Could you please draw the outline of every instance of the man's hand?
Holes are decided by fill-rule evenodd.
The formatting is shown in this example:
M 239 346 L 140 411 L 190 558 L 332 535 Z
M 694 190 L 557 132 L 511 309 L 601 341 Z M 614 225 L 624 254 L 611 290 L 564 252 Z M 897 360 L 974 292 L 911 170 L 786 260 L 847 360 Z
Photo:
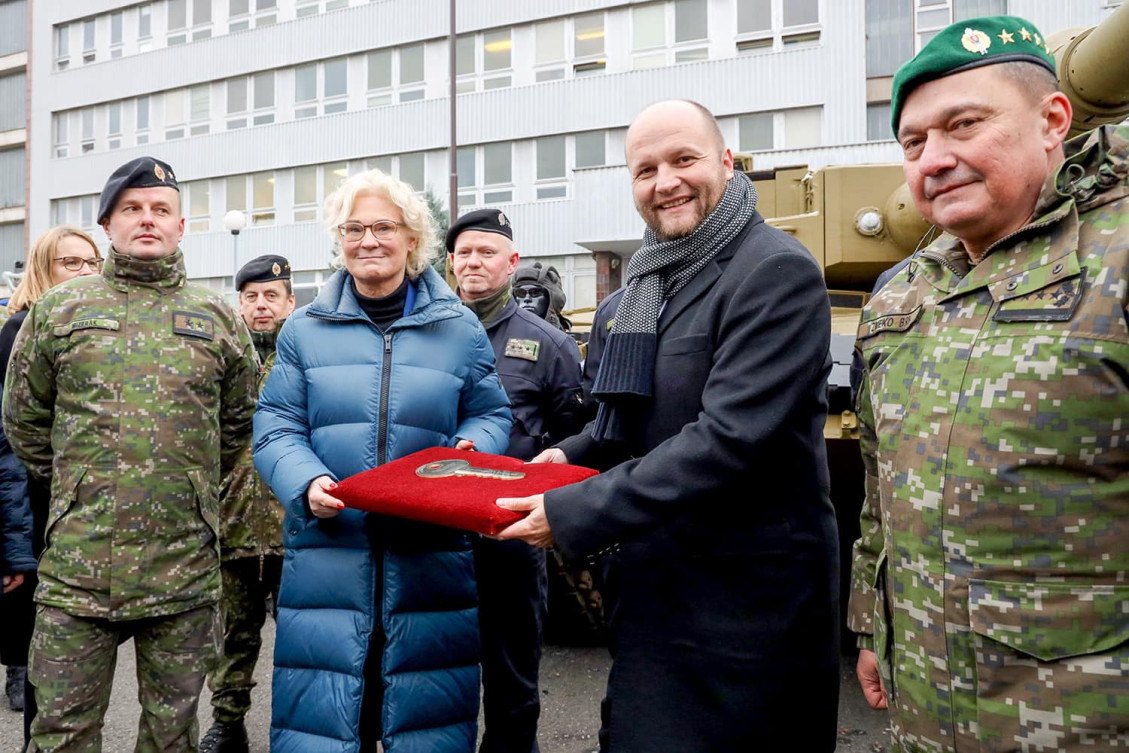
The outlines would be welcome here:
M 864 696 L 871 708 L 881 710 L 888 708 L 886 692 L 879 672 L 876 654 L 872 650 L 860 649 L 856 670 Z
M 344 507 L 344 503 L 326 493 L 338 486 L 331 477 L 323 475 L 316 478 L 311 482 L 307 490 L 307 497 L 311 513 L 317 518 L 328 518 L 338 515 Z
M 553 536 L 544 509 L 544 494 L 520 498 L 501 498 L 496 501 L 497 505 L 504 509 L 522 512 L 529 511 L 529 516 L 516 522 L 497 534 L 494 538 L 501 540 L 519 539 L 534 547 L 549 548 L 553 545 Z
M 555 448 L 551 448 L 543 451 L 528 462 L 531 463 L 550 463 L 567 464 L 568 460 L 565 454 L 562 450 Z
M 7 593 L 14 590 L 19 587 L 24 583 L 24 573 L 14 573 L 14 574 L 2 576 L 2 593 Z

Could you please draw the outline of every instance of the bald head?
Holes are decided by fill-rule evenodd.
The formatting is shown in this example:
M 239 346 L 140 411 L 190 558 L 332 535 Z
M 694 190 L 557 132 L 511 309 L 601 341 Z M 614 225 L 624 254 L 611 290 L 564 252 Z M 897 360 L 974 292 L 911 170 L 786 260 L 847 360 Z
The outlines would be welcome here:
M 703 129 L 703 134 L 710 138 L 718 152 L 725 150 L 725 142 L 718 123 L 714 115 L 704 106 L 691 100 L 665 100 L 653 104 L 638 113 L 627 130 L 626 145 L 630 145 L 633 131 L 637 126 L 645 126 L 652 122 L 663 122 L 673 120 L 681 122 L 692 122 L 696 120 Z
M 651 105 L 637 116 L 627 131 L 625 150 L 636 207 L 641 217 L 660 239 L 667 240 L 683 237 L 693 232 L 717 205 L 725 191 L 727 182 L 733 177 L 733 160 L 714 117 L 707 109 L 696 103 L 684 100 L 669 100 Z

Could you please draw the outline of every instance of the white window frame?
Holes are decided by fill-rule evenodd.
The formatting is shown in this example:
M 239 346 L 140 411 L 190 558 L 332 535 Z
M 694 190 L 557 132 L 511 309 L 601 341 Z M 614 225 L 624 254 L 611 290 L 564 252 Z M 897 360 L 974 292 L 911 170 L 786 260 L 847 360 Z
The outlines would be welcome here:
M 70 61 L 71 24 L 60 24 L 55 27 L 54 39 L 55 53 L 55 59 L 54 66 L 56 70 L 63 70 L 69 67 Z
M 152 113 L 152 98 L 149 94 L 136 98 L 134 105 L 135 140 L 138 145 L 149 144 Z M 141 122 L 141 113 L 143 110 L 145 114 L 145 121 L 143 126 Z
M 188 232 L 201 233 L 210 231 L 211 219 L 211 181 L 207 179 L 202 179 L 181 184 L 183 212 L 186 218 L 186 228 Z M 205 193 L 207 205 L 203 213 L 195 213 L 195 203 L 201 190 Z
M 248 76 L 248 102 L 251 109 L 252 117 L 251 123 L 253 126 L 270 124 L 275 122 L 276 117 L 278 78 L 274 70 L 256 73 Z M 269 76 L 270 84 L 271 104 L 259 106 L 257 99 Z
M 124 103 L 121 101 L 107 103 L 107 145 L 108 149 L 112 150 L 120 148 L 122 141 L 122 135 L 124 115 Z M 114 125 L 115 115 L 114 117 L 115 109 L 117 114 L 117 126 L 116 131 Z
M 458 187 L 459 206 L 504 204 L 513 202 L 515 185 L 514 180 L 514 152 L 515 142 L 508 141 L 461 147 L 460 152 L 464 149 L 474 149 L 474 165 L 473 186 L 469 182 Z M 508 181 L 499 183 L 486 183 L 487 153 L 488 148 L 492 151 L 500 149 L 504 146 L 508 147 L 510 155 L 510 173 Z M 461 178 L 465 172 L 461 166 L 458 171 Z
M 824 134 L 824 107 L 820 105 L 807 106 L 769 111 L 745 113 L 737 117 L 738 138 L 739 150 L 743 152 L 760 152 L 817 148 L 825 143 Z M 772 117 L 773 144 L 771 148 L 765 149 L 750 149 L 740 142 L 740 133 L 739 118 L 756 115 Z M 789 127 L 790 119 L 811 112 L 819 113 L 819 135 L 816 144 L 800 144 L 788 143 L 789 135 L 792 131 Z
M 190 105 L 186 101 L 189 93 L 187 88 L 180 88 L 172 90 L 168 90 L 163 93 L 163 100 L 164 140 L 168 141 L 183 138 L 187 132 Z M 169 102 L 175 102 L 179 98 L 180 102 L 180 118 L 174 122 L 173 115 L 177 114 L 169 108 Z
M 538 201 L 545 200 L 568 198 L 569 172 L 569 136 L 562 134 L 557 134 L 534 139 L 534 180 L 535 196 Z M 541 150 L 550 140 L 554 143 L 559 143 L 561 150 L 560 158 L 562 171 L 560 175 L 554 176 L 541 177 L 540 173 L 541 161 Z
M 205 83 L 188 87 L 188 114 L 189 134 L 193 136 L 208 134 L 210 129 L 212 102 L 211 83 Z M 205 99 L 205 107 L 202 113 L 196 113 L 196 100 L 201 94 Z
M 738 24 L 740 10 L 739 3 L 734 7 L 735 15 L 732 27 L 735 31 L 735 44 L 738 55 L 762 52 L 779 51 L 788 48 L 820 44 L 822 40 L 822 29 L 826 13 L 824 0 L 816 0 L 817 22 L 784 26 L 784 5 L 791 0 L 770 0 L 770 24 L 769 29 L 740 32 Z
M 71 116 L 71 111 L 64 111 L 54 113 L 53 131 L 54 153 L 55 158 L 64 158 L 68 156 L 69 152 L 69 128 Z
M 109 49 L 111 59 L 121 58 L 123 51 L 124 27 L 124 11 L 118 11 L 110 14 L 109 18 L 110 32 L 110 44 Z
M 393 48 L 380 48 L 366 52 L 365 59 L 366 103 L 367 107 L 373 107 L 393 104 L 395 100 L 395 85 L 396 79 L 394 73 L 397 49 Z M 386 55 L 388 63 L 388 83 L 380 86 L 373 86 L 371 80 L 372 66 L 370 62 L 371 57 L 378 54 Z
M 83 63 L 86 64 L 95 62 L 97 55 L 97 18 L 88 18 L 82 20 L 82 55 Z M 87 33 L 89 29 L 89 40 Z
M 253 173 L 248 176 L 249 194 L 249 218 L 251 226 L 270 225 L 275 225 L 278 201 L 277 190 L 277 172 L 272 170 Z M 272 201 L 271 206 L 256 206 L 255 185 L 257 176 L 270 176 L 263 178 L 271 185 Z
M 459 73 L 456 84 L 458 93 L 466 93 L 501 88 L 507 88 L 513 85 L 513 53 L 514 35 L 512 27 L 500 27 L 458 36 L 458 44 L 468 43 L 472 45 L 473 55 L 472 70 Z M 505 33 L 507 37 L 504 42 L 509 52 L 509 66 L 487 70 L 486 65 L 487 48 L 491 45 L 503 44 L 503 40 L 490 38 Z
M 95 115 L 93 106 L 79 109 L 80 131 L 81 140 L 80 143 L 80 149 L 81 153 L 88 153 L 94 151 L 95 147 Z

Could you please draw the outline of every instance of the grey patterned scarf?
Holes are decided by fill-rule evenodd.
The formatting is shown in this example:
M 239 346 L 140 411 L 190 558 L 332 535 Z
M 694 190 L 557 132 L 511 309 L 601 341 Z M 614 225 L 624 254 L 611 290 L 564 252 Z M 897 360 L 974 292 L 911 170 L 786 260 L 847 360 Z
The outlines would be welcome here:
M 657 323 L 664 303 L 676 295 L 734 239 L 754 214 L 757 198 L 755 187 L 743 173 L 737 171 L 714 209 L 690 235 L 662 242 L 650 228 L 645 231 L 643 246 L 632 257 L 627 268 L 627 288 L 619 303 L 593 388 L 593 394 L 600 402 L 592 436 L 599 440 L 625 440 L 628 436 L 623 420 L 623 407 L 630 402 L 638 403 L 651 398 L 657 341 Z

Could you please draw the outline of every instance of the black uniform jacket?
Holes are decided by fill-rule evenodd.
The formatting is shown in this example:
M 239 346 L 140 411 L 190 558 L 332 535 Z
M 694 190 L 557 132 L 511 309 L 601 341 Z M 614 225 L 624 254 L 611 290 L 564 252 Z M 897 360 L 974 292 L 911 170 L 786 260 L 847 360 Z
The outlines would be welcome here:
M 585 420 L 581 385 L 580 356 L 577 344 L 570 336 L 533 314 L 522 309 L 511 299 L 496 319 L 486 327 L 494 353 L 498 375 L 510 399 L 513 418 L 507 455 L 522 459 L 530 459 L 555 442 L 570 436 L 581 428 Z
M 663 309 L 660 318 L 652 400 L 628 420 L 637 433 L 627 446 L 610 447 L 582 434 L 558 444 L 571 462 L 609 470 L 586 481 L 548 492 L 545 507 L 557 545 L 570 557 L 603 553 L 606 564 L 605 596 L 615 661 L 609 681 L 603 735 L 612 752 L 826 750 L 834 749 L 838 685 L 838 547 L 822 431 L 826 415 L 825 384 L 829 369 L 830 310 L 821 271 L 803 246 L 754 215 L 744 230 Z

